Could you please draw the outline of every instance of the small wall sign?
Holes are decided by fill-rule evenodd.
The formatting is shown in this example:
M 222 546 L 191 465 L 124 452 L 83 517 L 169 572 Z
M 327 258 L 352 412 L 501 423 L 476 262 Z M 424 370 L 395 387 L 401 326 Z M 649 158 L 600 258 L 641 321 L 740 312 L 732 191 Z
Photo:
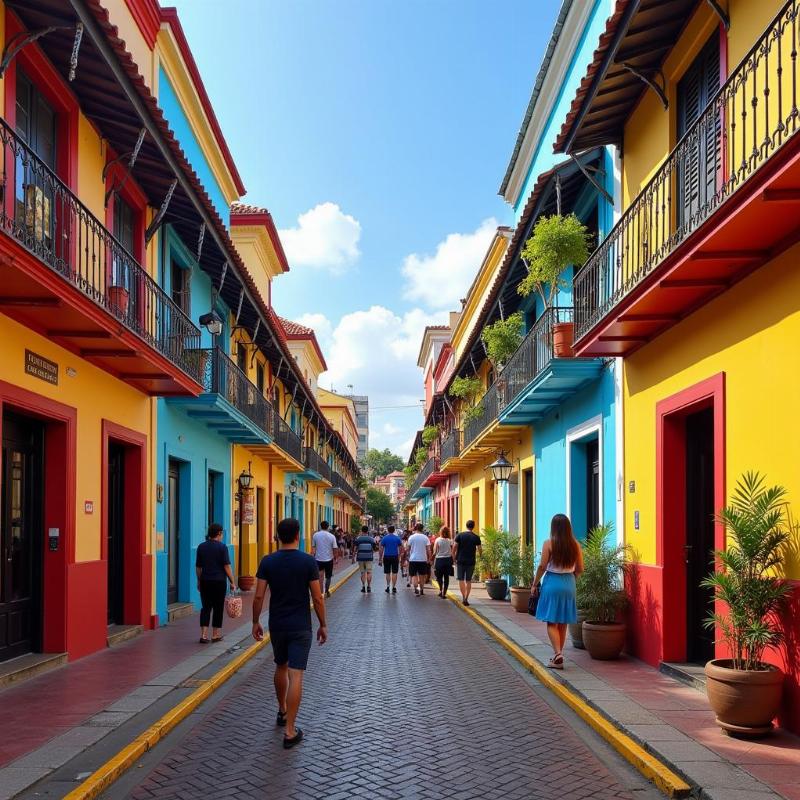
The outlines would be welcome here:
M 640 519 L 639 512 L 638 510 L 634 512 L 634 529 L 639 531 L 640 527 Z
M 94 503 L 90 500 L 86 500 L 84 503 L 84 508 L 85 514 L 93 514 L 94 510 Z
M 58 364 L 32 351 L 25 349 L 25 372 L 44 381 L 58 386 L 58 375 L 59 369 Z
M 635 493 L 636 486 L 635 481 L 631 480 L 629 483 L 628 487 L 629 489 L 629 493 Z

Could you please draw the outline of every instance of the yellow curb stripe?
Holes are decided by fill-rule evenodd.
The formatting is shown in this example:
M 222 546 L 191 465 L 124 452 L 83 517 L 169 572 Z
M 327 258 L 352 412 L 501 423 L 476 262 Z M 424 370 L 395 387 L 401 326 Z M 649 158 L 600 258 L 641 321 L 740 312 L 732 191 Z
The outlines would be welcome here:
M 688 783 L 612 723 L 564 684 L 553 676 L 550 671 L 507 636 L 470 607 L 466 607 L 449 591 L 447 598 L 467 614 L 499 643 L 544 685 L 566 704 L 644 776 L 653 783 L 668 797 L 678 798 L 687 796 L 692 789 Z
M 197 708 L 269 643 L 270 639 L 268 633 L 262 641 L 253 644 L 226 665 L 200 687 L 167 712 L 157 721 L 96 770 L 76 788 L 64 796 L 64 800 L 89 800 L 97 797 L 118 779 L 142 757 Z M 354 569 L 330 588 L 331 595 L 347 582 L 358 570 Z

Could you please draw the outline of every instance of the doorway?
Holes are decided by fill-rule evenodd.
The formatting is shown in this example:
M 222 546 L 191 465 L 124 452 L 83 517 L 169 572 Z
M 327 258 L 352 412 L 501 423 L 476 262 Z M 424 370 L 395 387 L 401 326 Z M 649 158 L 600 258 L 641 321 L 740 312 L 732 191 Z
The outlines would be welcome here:
M 167 532 L 167 603 L 172 604 L 178 602 L 179 574 L 180 524 L 180 467 L 177 461 L 170 459 L 168 469 Z
M 713 611 L 714 601 L 713 590 L 702 586 L 702 582 L 711 569 L 714 546 L 714 408 L 707 408 L 686 416 L 686 537 L 684 546 L 686 567 L 686 600 L 687 662 L 704 664 L 714 656 L 714 632 L 706 628 L 705 621 Z
M 44 428 L 42 422 L 5 412 L 2 421 L 2 483 L 0 487 L 0 555 L 0 662 L 26 653 L 40 651 L 42 646 L 42 621 L 43 509 L 43 482 Z
M 586 529 L 587 533 L 597 527 L 600 523 L 600 475 L 599 440 L 596 438 L 586 443 Z
M 107 542 L 107 584 L 108 588 L 107 621 L 109 625 L 123 624 L 124 612 L 124 548 L 125 508 L 125 446 L 115 442 L 109 442 L 108 448 L 107 477 L 107 526 L 106 530 Z

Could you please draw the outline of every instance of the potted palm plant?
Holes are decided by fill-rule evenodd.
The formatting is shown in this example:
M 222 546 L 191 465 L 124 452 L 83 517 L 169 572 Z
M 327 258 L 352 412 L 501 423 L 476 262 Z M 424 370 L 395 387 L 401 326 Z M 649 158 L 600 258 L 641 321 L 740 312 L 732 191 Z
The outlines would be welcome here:
M 603 525 L 590 531 L 583 549 L 584 571 L 580 577 L 581 589 L 581 602 L 586 618 L 582 625 L 582 638 L 586 649 L 592 658 L 600 660 L 611 660 L 619 657 L 625 642 L 626 625 L 618 620 L 628 601 L 624 588 L 624 576 L 631 565 L 627 546 L 610 543 L 611 526 Z
M 508 590 L 508 583 L 503 576 L 503 560 L 508 549 L 508 535 L 505 531 L 492 527 L 486 527 L 481 534 L 482 544 L 480 552 L 477 558 L 477 562 L 488 596 L 494 600 L 505 600 Z
M 583 623 L 587 618 L 585 594 L 586 594 L 585 586 L 582 574 L 576 581 L 577 622 L 568 626 L 573 646 L 578 649 L 585 649 L 582 627 Z M 603 523 L 588 532 L 587 539 L 596 538 L 600 538 L 604 540 L 613 532 L 614 528 L 613 523 Z
M 568 282 L 561 276 L 570 265 L 582 265 L 588 258 L 589 233 L 585 225 L 573 214 L 565 215 L 556 214 L 538 219 L 531 236 L 526 242 L 521 255 L 529 272 L 517 287 L 519 294 L 526 296 L 535 291 L 539 293 L 546 313 L 554 304 L 559 289 L 568 287 Z M 572 348 L 574 328 L 573 321 L 556 321 L 553 325 L 553 349 L 555 357 L 571 357 L 574 353 Z
M 528 601 L 534 570 L 534 550 L 525 542 L 521 543 L 519 537 L 513 536 L 509 538 L 508 546 L 501 563 L 501 570 L 509 579 L 511 583 L 510 591 L 512 607 L 518 612 L 526 613 L 528 609 Z
M 716 516 L 726 531 L 726 548 L 714 553 L 718 568 L 703 581 L 703 585 L 713 589 L 717 603 L 715 611 L 706 621 L 707 627 L 717 630 L 731 656 L 710 660 L 705 668 L 707 692 L 710 704 L 722 729 L 732 734 L 746 736 L 760 736 L 769 732 L 781 701 L 784 675 L 779 668 L 764 661 L 764 653 L 779 646 L 785 637 L 778 616 L 791 591 L 791 586 L 777 575 L 790 534 L 786 511 L 786 491 L 782 486 L 765 487 L 764 478 L 756 472 L 747 472 L 738 482 L 730 504 Z

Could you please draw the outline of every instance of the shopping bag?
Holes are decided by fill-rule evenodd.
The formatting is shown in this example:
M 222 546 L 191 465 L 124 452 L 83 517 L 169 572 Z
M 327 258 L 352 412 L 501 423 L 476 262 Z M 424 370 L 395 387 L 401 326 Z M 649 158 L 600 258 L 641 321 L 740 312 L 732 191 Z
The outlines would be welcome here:
M 238 591 L 239 590 L 234 590 L 225 598 L 225 609 L 228 616 L 229 617 L 234 619 L 242 616 L 242 599 Z
M 528 613 L 533 616 L 535 616 L 537 611 L 538 603 L 540 595 L 540 589 L 538 585 L 534 589 L 534 591 L 530 594 L 528 602 Z

